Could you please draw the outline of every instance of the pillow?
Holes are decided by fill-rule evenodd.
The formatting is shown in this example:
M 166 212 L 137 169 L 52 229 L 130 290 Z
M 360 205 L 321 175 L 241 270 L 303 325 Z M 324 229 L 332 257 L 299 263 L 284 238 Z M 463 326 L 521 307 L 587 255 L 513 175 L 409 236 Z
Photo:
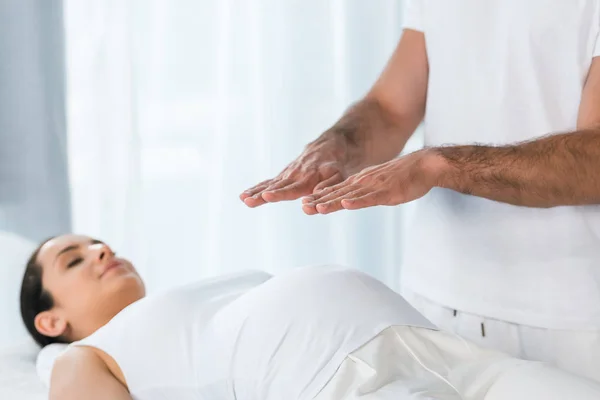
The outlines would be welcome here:
M 35 368 L 36 357 L 39 351 L 39 347 L 31 338 L 24 338 L 20 344 L 0 351 L 0 399 L 17 399 L 21 400 L 30 399 L 48 399 L 47 389 L 38 378 Z
M 15 234 L 0 231 L 0 319 L 2 322 L 2 329 L 0 329 L 0 349 L 10 348 L 23 342 L 24 339 L 28 338 L 28 333 L 22 321 L 20 314 L 19 294 L 26 263 L 28 259 L 38 245 Z
M 232 274 L 210 279 L 203 280 L 186 286 L 201 292 L 203 302 L 208 312 L 211 308 L 220 307 L 222 303 L 214 300 L 243 293 L 269 280 L 272 276 L 266 272 L 258 271 L 245 271 L 240 273 Z M 62 344 L 51 344 L 40 351 L 37 357 L 36 366 L 38 376 L 47 387 L 49 386 L 52 368 L 56 359 L 61 353 L 67 349 L 68 345 Z

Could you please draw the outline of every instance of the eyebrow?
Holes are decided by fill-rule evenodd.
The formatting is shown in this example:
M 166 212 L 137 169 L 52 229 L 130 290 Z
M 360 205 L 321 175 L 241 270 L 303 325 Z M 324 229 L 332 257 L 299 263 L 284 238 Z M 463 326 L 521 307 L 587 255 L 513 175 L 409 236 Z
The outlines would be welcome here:
M 63 254 L 70 251 L 80 248 L 80 245 L 78 244 L 74 245 L 71 245 L 64 248 L 58 253 L 55 259 L 56 260 L 57 259 Z M 99 240 L 94 239 L 89 242 L 90 245 L 99 244 L 103 244 L 105 243 Z

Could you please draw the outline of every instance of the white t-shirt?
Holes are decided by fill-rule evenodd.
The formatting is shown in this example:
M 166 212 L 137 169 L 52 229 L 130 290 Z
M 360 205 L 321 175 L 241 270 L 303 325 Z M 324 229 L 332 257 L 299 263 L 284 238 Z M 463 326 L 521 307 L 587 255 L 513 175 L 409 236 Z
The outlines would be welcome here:
M 405 325 L 435 329 L 430 323 L 397 294 L 381 283 L 360 272 L 340 268 L 321 267 L 300 269 L 275 277 L 244 294 L 214 299 L 210 312 L 206 312 L 205 298 L 198 299 L 192 285 L 139 301 L 126 308 L 106 325 L 88 338 L 75 344 L 99 348 L 112 357 L 122 370 L 133 398 L 139 400 L 177 399 L 236 400 L 281 400 L 312 399 L 331 378 L 346 356 L 390 326 Z
M 404 27 L 424 32 L 430 69 L 424 133 L 426 145 L 459 144 L 509 144 L 534 138 L 550 133 L 575 130 L 582 91 L 593 57 L 600 55 L 600 0 L 408 0 Z M 600 329 L 600 208 L 595 206 L 538 209 L 512 206 L 443 189 L 436 188 L 418 203 L 410 226 L 402 276 L 403 289 L 458 310 L 527 325 L 556 329 Z

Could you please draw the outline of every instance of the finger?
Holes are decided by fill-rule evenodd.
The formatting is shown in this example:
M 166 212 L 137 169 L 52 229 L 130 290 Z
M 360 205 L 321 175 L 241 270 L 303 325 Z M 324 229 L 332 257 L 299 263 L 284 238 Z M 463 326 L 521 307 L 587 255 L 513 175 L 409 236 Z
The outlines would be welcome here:
M 262 193 L 262 198 L 268 202 L 273 202 L 295 200 L 307 194 L 311 193 L 313 187 L 314 187 L 316 179 L 314 178 L 307 178 L 300 181 L 292 183 L 284 187 L 277 189 L 270 188 Z
M 292 182 L 288 178 L 283 180 L 277 181 L 265 187 L 256 187 L 256 191 L 251 197 L 247 197 L 243 200 L 246 205 L 252 208 L 254 208 L 267 203 L 267 201 L 261 196 L 264 192 L 273 188 L 276 189 Z
M 338 172 L 338 173 L 316 185 L 312 191 L 312 195 L 307 196 L 302 199 L 302 203 L 305 204 L 312 202 L 324 195 L 331 192 L 333 189 L 332 185 L 341 184 L 344 180 L 342 174 Z M 331 189 L 325 192 L 323 192 L 327 189 Z
M 243 201 L 247 198 L 255 195 L 260 192 L 266 188 L 274 181 L 273 179 L 269 179 L 262 182 L 246 190 L 240 195 L 240 199 Z
M 321 198 L 317 201 L 304 204 L 303 208 L 305 212 L 310 213 L 318 213 L 325 214 L 331 212 L 336 211 L 341 209 L 341 199 L 347 195 L 355 192 L 358 188 L 349 186 L 350 187 L 343 188 L 339 190 Z M 322 207 L 320 206 L 326 204 L 326 205 Z
M 319 183 L 314 187 L 313 192 L 314 193 L 318 192 L 326 188 L 337 184 L 342 182 L 344 180 L 342 174 L 338 172 L 329 178 Z
M 303 209 L 306 214 L 312 215 L 318 213 L 317 205 L 333 200 L 357 189 L 355 187 L 345 186 L 347 187 L 342 186 L 336 191 L 332 191 L 329 189 L 326 190 L 327 194 L 323 193 L 325 190 L 320 193 L 316 195 L 308 196 L 303 199 Z
M 356 210 L 369 207 L 380 205 L 389 205 L 389 194 L 383 191 L 378 191 L 359 196 L 350 198 L 346 198 L 341 201 L 341 204 L 344 209 L 351 210 Z
M 289 185 L 295 182 L 295 180 L 290 178 L 284 178 L 286 179 L 281 179 L 277 181 L 270 184 L 267 188 L 262 191 L 262 193 L 270 191 L 276 190 Z
M 315 205 L 313 204 L 303 204 L 302 207 L 303 212 L 308 215 L 314 215 L 318 214 L 318 212 Z
M 339 211 L 343 209 L 342 205 L 342 201 L 347 198 L 352 198 L 359 197 L 367 193 L 366 189 L 361 188 L 339 196 L 333 199 L 323 203 L 316 204 L 316 210 L 321 214 L 328 214 L 334 212 Z
M 327 187 L 318 192 L 308 196 L 302 201 L 305 203 L 311 203 L 319 201 L 324 197 L 328 196 L 338 191 L 346 188 L 353 183 L 348 180 L 342 182 L 332 186 Z
M 258 194 L 251 197 L 248 197 L 243 200 L 246 205 L 251 208 L 254 208 L 263 205 L 267 203 L 261 196 L 262 195 Z
M 321 204 L 337 199 L 344 197 L 346 195 L 359 189 L 360 188 L 354 185 L 349 185 L 327 195 L 319 198 L 311 202 L 313 205 Z M 309 204 L 311 203 L 306 203 Z

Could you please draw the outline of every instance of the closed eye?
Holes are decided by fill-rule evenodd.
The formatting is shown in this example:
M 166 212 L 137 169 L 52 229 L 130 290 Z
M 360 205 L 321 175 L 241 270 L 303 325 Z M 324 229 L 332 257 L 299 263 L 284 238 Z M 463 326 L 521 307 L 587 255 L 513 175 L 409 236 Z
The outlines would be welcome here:
M 79 257 L 71 261 L 67 266 L 67 268 L 72 268 L 76 266 L 82 262 L 83 260 L 83 258 Z

